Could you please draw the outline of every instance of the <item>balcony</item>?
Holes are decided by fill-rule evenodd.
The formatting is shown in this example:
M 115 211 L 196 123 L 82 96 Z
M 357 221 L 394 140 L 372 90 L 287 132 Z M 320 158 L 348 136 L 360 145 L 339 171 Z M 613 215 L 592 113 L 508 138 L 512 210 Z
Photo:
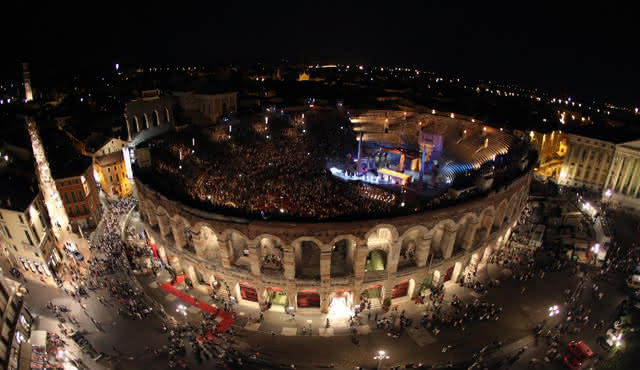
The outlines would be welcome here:
M 372 271 L 370 272 L 365 272 L 364 276 L 364 280 L 365 282 L 369 282 L 378 280 L 382 280 L 386 279 L 388 275 L 388 271 Z

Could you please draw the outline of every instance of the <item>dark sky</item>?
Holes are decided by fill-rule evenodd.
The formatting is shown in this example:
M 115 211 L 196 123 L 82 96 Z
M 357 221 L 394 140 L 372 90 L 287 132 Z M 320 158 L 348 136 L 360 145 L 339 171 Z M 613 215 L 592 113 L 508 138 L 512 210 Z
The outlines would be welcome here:
M 531 6 L 515 5 L 488 6 L 494 2 L 475 1 L 465 4 L 429 6 L 396 1 L 374 2 L 299 2 L 260 1 L 255 5 L 247 3 L 225 6 L 212 2 L 209 6 L 183 1 L 157 2 L 147 7 L 113 4 L 99 6 L 86 2 L 86 8 L 59 8 L 57 2 L 46 6 L 32 6 L 3 14 L 9 19 L 1 26 L 8 50 L 2 62 L 5 69 L 23 59 L 38 64 L 75 66 L 110 62 L 117 59 L 124 63 L 197 63 L 288 59 L 292 61 L 313 62 L 385 63 L 417 66 L 472 78 L 522 82 L 532 87 L 555 88 L 574 94 L 588 94 L 627 104 L 640 104 L 640 92 L 634 87 L 638 85 L 638 29 L 633 9 L 612 5 L 593 6 L 581 1 L 573 5 L 544 5 L 539 2 L 525 2 Z

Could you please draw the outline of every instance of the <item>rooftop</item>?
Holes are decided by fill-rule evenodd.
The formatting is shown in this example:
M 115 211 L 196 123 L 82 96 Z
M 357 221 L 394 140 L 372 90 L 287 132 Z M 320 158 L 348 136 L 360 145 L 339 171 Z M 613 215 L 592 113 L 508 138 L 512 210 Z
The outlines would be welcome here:
M 43 142 L 53 178 L 58 179 L 82 175 L 93 162 L 90 158 L 79 153 L 73 146 L 71 141 L 65 133 L 54 127 L 46 127 L 40 126 L 40 135 Z
M 96 163 L 101 166 L 108 166 L 124 160 L 123 152 L 122 151 L 118 151 L 105 155 L 97 157 L 96 158 Z
M 37 181 L 32 167 L 29 163 L 25 163 L 21 162 L 12 162 L 9 167 L 0 169 L 0 184 L 4 184 L 0 188 L 0 208 L 8 209 L 16 211 L 24 211 L 30 205 L 37 195 L 39 191 Z M 24 171 L 31 168 L 31 172 Z

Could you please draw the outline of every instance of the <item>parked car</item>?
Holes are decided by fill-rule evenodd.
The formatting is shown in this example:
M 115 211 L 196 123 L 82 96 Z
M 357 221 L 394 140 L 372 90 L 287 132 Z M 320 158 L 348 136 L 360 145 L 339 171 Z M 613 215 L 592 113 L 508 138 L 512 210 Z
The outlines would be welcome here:
M 21 273 L 14 267 L 13 266 L 10 270 L 11 275 L 18 279 L 21 277 Z
M 571 341 L 567 346 L 568 352 L 565 354 L 564 359 L 565 365 L 571 369 L 575 370 L 579 369 L 584 361 L 594 356 L 594 353 L 588 345 L 582 341 Z

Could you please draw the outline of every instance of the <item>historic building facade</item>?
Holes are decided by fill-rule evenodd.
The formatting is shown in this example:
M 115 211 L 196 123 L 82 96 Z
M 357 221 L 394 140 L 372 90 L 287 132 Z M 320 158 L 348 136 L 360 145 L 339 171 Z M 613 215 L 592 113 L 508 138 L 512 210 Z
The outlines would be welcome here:
M 566 134 L 568 150 L 563 162 L 558 181 L 560 185 L 579 187 L 585 187 L 591 190 L 601 191 L 605 184 L 616 148 L 615 144 L 607 141 L 571 134 Z
M 136 179 L 140 213 L 151 241 L 147 247 L 153 248 L 163 262 L 171 266 L 177 275 L 184 274 L 195 284 L 222 285 L 229 294 L 239 301 L 266 304 L 277 297 L 290 307 L 329 312 L 336 301 L 350 308 L 364 295 L 383 299 L 408 299 L 419 293 L 422 287 L 460 281 L 465 276 L 471 276 L 486 263 L 493 250 L 503 246 L 526 203 L 532 174 L 527 173 L 505 188 L 481 198 L 447 208 L 385 219 L 327 223 L 295 223 L 246 220 L 203 212 L 168 199 Z
M 44 278 L 51 277 L 53 272 L 57 270 L 62 257 L 57 248 L 55 236 L 52 232 L 50 222 L 42 196 L 39 191 L 34 197 L 32 201 L 21 206 L 14 204 L 8 204 L 0 205 L 0 244 L 3 254 L 8 260 L 11 266 L 23 272 L 27 277 Z
M 616 145 L 614 159 L 609 171 L 604 190 L 603 196 L 606 200 L 610 200 L 624 206 L 640 210 L 640 140 Z

